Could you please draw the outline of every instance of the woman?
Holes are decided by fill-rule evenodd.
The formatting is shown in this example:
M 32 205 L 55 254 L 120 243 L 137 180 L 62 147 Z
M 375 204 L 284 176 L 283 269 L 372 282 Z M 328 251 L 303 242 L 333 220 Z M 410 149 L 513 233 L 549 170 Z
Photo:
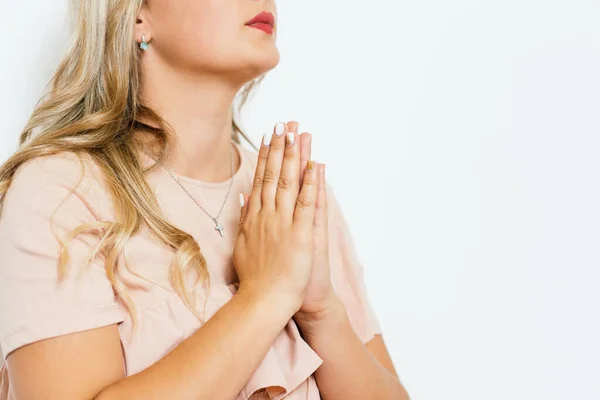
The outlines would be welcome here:
M 277 27 L 274 1 L 168 0 L 114 0 L 110 1 L 74 0 L 77 28 L 72 47 L 53 78 L 51 90 L 35 110 L 22 135 L 19 149 L 0 168 L 1 223 L 0 227 L 0 343 L 6 364 L 2 372 L 2 399 L 387 399 L 407 398 L 388 355 L 377 322 L 366 297 L 361 273 L 343 214 L 325 179 L 325 166 L 310 160 L 311 135 L 298 135 L 298 123 L 277 123 L 272 134 L 266 134 L 257 153 L 241 147 L 231 105 L 241 88 L 244 102 L 252 86 L 280 61 L 274 38 Z M 242 208 L 231 194 L 240 194 Z

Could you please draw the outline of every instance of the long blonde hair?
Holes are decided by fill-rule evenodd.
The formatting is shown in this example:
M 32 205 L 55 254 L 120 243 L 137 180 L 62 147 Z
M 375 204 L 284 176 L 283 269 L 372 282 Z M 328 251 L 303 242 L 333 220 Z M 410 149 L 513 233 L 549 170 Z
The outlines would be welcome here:
M 202 316 L 196 311 L 183 279 L 185 273 L 195 270 L 196 282 L 208 283 L 208 275 L 206 261 L 193 237 L 187 233 L 166 222 L 153 192 L 143 176 L 154 169 L 169 153 L 173 132 L 155 112 L 138 101 L 140 51 L 134 39 L 134 25 L 142 2 L 138 0 L 72 0 L 73 21 L 74 26 L 71 46 L 52 77 L 49 88 L 36 106 L 19 139 L 19 148 L 0 167 L 0 208 L 14 175 L 20 165 L 36 157 L 53 155 L 65 151 L 91 156 L 101 171 L 113 201 L 115 220 L 84 224 L 77 227 L 63 240 L 59 239 L 61 249 L 57 268 L 59 279 L 64 278 L 69 260 L 67 248 L 70 240 L 83 232 L 94 233 L 100 237 L 100 243 L 88 261 L 99 251 L 104 255 L 106 274 L 118 297 L 133 316 L 135 326 L 136 312 L 125 285 L 117 279 L 118 258 L 129 238 L 137 233 L 143 221 L 157 239 L 175 252 L 174 261 L 170 268 L 170 279 L 174 288 L 191 311 L 202 321 Z M 140 150 L 148 152 L 147 142 L 142 142 L 135 132 L 144 132 L 151 140 L 158 163 L 144 171 L 138 156 Z M 238 113 L 246 102 L 252 89 L 263 80 L 264 75 L 242 87 Z M 256 149 L 233 118 L 232 122 L 233 140 L 240 144 L 240 134 Z M 154 127 L 140 121 L 154 121 Z

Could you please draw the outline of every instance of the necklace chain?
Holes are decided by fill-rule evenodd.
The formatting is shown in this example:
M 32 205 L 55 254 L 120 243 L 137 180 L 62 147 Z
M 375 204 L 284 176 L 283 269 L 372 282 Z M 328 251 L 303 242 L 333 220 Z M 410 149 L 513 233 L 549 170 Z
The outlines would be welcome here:
M 185 188 L 181 183 L 170 170 L 163 166 L 162 166 L 169 174 L 187 195 L 191 198 L 198 207 L 212 219 L 215 224 L 215 230 L 218 231 L 222 238 L 224 236 L 223 231 L 225 227 L 219 224 L 218 220 L 225 205 L 233 184 L 234 169 L 233 152 L 230 146 L 231 162 L 231 180 L 229 184 L 228 190 L 222 205 L 216 217 L 214 217 L 207 212 L 205 208 L 200 205 L 197 201 Z M 230 143 L 231 147 L 233 145 Z

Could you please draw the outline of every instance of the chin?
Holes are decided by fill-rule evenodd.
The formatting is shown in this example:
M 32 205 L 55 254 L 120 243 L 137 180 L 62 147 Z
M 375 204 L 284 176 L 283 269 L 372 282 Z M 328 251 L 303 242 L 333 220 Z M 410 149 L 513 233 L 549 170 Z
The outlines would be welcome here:
M 263 52 L 259 54 L 255 52 L 253 56 L 249 56 L 245 58 L 244 66 L 242 66 L 242 70 L 253 71 L 254 78 L 259 76 L 273 69 L 278 65 L 280 60 L 280 53 L 276 50 L 268 52 Z
M 268 54 L 263 54 L 258 57 L 254 63 L 255 67 L 264 70 L 265 72 L 269 70 L 273 69 L 278 65 L 280 60 L 280 53 L 276 50 Z

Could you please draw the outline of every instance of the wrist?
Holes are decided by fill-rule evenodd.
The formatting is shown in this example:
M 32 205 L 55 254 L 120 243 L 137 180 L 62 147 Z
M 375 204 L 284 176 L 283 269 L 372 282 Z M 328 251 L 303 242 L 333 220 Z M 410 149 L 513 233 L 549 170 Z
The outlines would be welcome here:
M 280 311 L 284 314 L 289 315 L 289 319 L 298 311 L 302 303 L 302 299 L 297 296 L 277 290 L 259 288 L 250 284 L 241 283 L 236 294 L 237 295 L 249 302 L 269 307 L 270 312 Z
M 315 312 L 307 312 L 299 311 L 294 314 L 294 319 L 306 339 L 311 339 L 317 336 L 322 336 L 330 334 L 334 334 L 345 325 L 344 324 L 349 323 L 347 312 L 345 306 L 339 297 L 334 293 L 327 300 L 323 307 Z

